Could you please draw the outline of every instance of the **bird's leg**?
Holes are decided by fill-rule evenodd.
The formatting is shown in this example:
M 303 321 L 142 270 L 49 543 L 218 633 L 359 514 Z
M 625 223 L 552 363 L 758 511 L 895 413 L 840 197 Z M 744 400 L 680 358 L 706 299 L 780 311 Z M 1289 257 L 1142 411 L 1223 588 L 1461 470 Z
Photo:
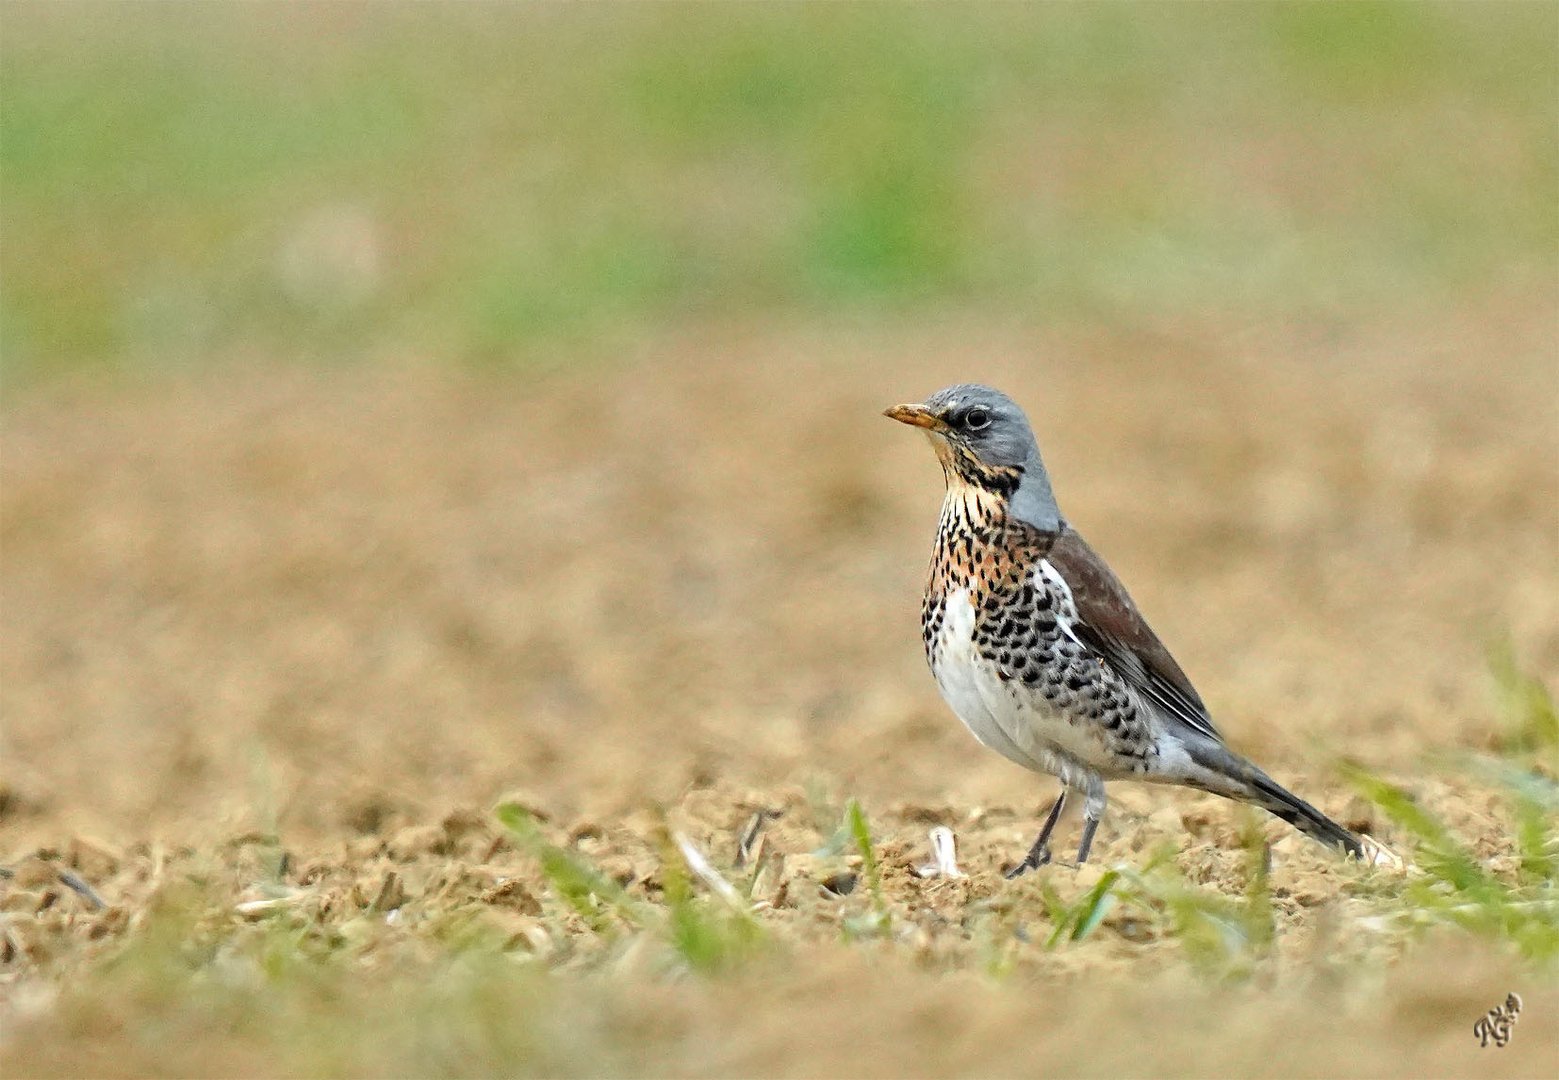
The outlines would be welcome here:
M 1023 861 L 1016 866 L 1005 875 L 1008 880 L 1014 879 L 1029 871 L 1045 865 L 1052 859 L 1048 842 L 1065 804 L 1068 788 L 1063 786 L 1047 815 L 1046 819 L 1037 837 Z
M 1086 799 L 1084 813 L 1084 825 L 1076 862 L 1079 867 L 1084 864 L 1090 849 L 1094 834 L 1107 806 L 1107 798 L 1103 781 L 1097 776 L 1091 775 L 1086 778 Z

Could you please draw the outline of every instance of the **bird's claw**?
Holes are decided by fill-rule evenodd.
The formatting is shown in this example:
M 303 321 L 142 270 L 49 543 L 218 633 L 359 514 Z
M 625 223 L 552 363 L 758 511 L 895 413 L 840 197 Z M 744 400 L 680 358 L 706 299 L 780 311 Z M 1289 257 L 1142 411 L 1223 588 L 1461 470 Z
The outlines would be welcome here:
M 1008 880 L 1015 880 L 1031 870 L 1036 870 L 1052 861 L 1051 851 L 1048 846 L 1036 852 L 1032 852 L 1022 861 L 1003 875 Z

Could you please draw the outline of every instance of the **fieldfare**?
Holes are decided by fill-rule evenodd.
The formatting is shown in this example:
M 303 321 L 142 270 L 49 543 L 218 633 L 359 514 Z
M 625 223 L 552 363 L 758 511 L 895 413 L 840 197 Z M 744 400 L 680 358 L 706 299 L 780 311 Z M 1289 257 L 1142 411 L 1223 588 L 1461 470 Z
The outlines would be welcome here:
M 1084 824 L 1076 861 L 1083 864 L 1107 803 L 1105 781 L 1127 779 L 1188 786 L 1259 806 L 1325 844 L 1362 857 L 1361 840 L 1226 747 L 1195 688 L 1140 614 L 1115 574 L 1061 515 L 1026 415 L 1008 396 L 972 383 L 945 388 L 923 403 L 894 406 L 884 415 L 926 431 L 942 465 L 946 487 L 922 609 L 923 641 L 928 660 L 943 698 L 979 741 L 1022 767 L 1056 776 L 1063 786 L 1026 858 L 1007 875 L 1015 877 L 1050 861 L 1049 841 L 1070 789 L 1085 796 Z

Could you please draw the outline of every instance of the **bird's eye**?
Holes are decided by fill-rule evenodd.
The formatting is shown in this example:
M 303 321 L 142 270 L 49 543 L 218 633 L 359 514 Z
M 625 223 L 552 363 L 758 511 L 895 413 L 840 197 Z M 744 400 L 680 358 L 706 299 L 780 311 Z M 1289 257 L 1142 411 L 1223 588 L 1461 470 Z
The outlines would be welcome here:
M 976 406 L 970 409 L 964 417 L 964 427 L 970 431 L 980 431 L 990 426 L 991 418 L 989 411 L 983 407 Z

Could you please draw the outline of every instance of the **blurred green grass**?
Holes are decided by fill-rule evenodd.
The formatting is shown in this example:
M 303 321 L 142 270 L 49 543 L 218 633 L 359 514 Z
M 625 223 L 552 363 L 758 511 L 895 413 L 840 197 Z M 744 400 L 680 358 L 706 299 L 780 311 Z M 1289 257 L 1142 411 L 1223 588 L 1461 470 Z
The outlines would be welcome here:
M 1466 291 L 1551 286 L 1559 227 L 1559 19 L 1550 5 L 736 6 L 598 7 L 10 4 L 0 42 L 0 351 L 8 378 L 77 369 L 257 357 L 334 362 L 401 351 L 485 363 L 608 346 L 640 328 L 687 319 L 892 315 L 914 307 L 984 305 L 1029 318 L 1151 319 L 1188 311 L 1286 316 L 1433 305 Z

